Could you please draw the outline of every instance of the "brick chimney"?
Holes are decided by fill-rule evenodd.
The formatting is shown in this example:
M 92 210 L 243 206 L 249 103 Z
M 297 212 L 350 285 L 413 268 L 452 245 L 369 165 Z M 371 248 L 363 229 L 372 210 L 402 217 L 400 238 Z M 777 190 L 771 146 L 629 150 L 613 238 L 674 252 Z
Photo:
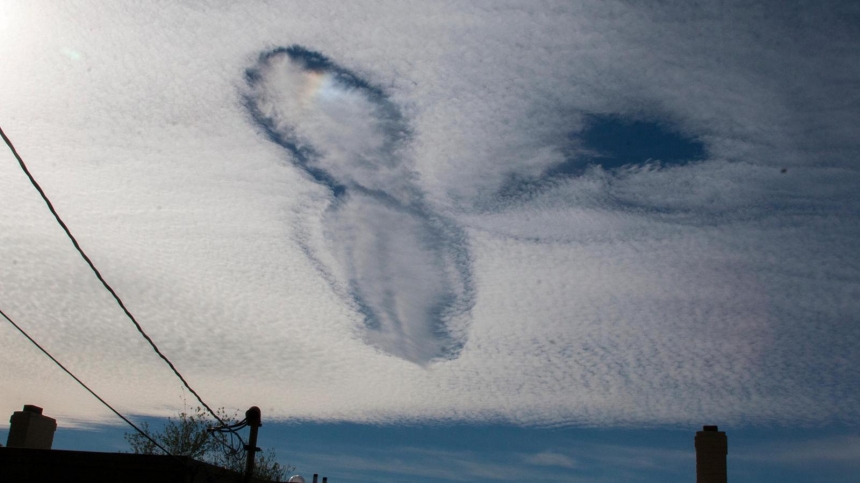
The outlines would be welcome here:
M 702 431 L 697 432 L 695 437 L 696 459 L 697 483 L 727 483 L 727 467 L 726 463 L 727 451 L 727 438 L 725 432 L 719 431 L 717 426 L 704 426 Z
M 25 405 L 22 411 L 18 411 L 14 412 L 10 419 L 11 424 L 8 435 L 7 443 L 7 447 L 14 448 L 51 449 L 54 435 L 57 425 L 55 419 L 42 415 L 42 408 L 34 405 Z

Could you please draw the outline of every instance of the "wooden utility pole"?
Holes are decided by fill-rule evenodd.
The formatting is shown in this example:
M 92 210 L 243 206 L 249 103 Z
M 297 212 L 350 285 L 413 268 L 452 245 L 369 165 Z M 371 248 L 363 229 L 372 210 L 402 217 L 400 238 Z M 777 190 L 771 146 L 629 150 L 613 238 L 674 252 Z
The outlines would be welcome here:
M 244 483 L 250 483 L 253 473 L 255 462 L 255 453 L 262 450 L 256 446 L 257 442 L 258 430 L 261 425 L 261 411 L 257 406 L 253 406 L 246 411 L 246 419 L 250 428 L 250 432 L 248 445 L 245 447 L 247 455 L 246 467 L 244 479 Z

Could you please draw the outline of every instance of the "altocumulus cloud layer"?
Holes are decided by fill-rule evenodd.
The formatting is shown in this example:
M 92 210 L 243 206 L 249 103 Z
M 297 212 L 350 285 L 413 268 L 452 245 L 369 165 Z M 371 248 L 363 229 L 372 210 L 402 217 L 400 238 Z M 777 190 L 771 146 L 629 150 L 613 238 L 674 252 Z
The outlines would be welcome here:
M 335 200 L 324 216 L 324 228 L 338 267 L 320 267 L 323 274 L 343 293 L 347 294 L 365 318 L 365 339 L 382 350 L 418 363 L 455 356 L 462 346 L 465 328 L 454 329 L 454 319 L 471 306 L 468 258 L 463 232 L 449 221 L 433 213 L 425 203 L 409 158 L 409 128 L 400 112 L 382 92 L 320 54 L 295 45 L 262 54 L 257 65 L 245 73 L 250 90 L 246 102 L 253 118 L 272 141 L 289 151 L 294 162 L 314 180 L 330 189 Z
M 525 424 L 666 424 L 708 421 L 768 423 L 851 421 L 860 416 L 860 277 L 855 240 L 860 238 L 858 95 L 860 37 L 854 4 L 725 4 L 709 9 L 679 4 L 642 6 L 623 3 L 357 3 L 318 6 L 300 2 L 201 8 L 172 5 L 89 6 L 4 2 L 0 46 L 3 63 L 0 120 L 85 247 L 159 344 L 211 404 L 240 407 L 257 404 L 272 417 L 373 422 L 409 420 L 502 420 Z M 180 402 L 178 384 L 125 321 L 68 246 L 10 159 L 0 162 L 0 289 L 2 308 L 126 413 L 170 414 Z M 60 417 L 104 420 L 110 417 L 7 329 L 1 330 L 0 413 L 38 402 Z

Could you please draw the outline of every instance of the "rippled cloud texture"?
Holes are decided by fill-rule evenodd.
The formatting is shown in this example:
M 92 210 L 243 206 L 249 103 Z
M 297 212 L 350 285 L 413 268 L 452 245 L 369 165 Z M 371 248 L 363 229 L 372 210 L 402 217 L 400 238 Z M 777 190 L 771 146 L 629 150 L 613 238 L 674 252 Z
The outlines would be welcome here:
M 0 122 L 89 254 L 162 349 L 212 406 L 261 407 L 268 418 L 322 421 L 504 421 L 527 425 L 617 425 L 845 423 L 860 418 L 860 261 L 859 135 L 860 13 L 855 3 L 743 3 L 693 7 L 687 3 L 569 2 L 244 2 L 233 4 L 88 4 L 27 1 L 0 5 Z M 137 334 L 75 254 L 8 155 L 0 159 L 0 306 L 95 389 L 125 412 L 166 415 L 181 405 L 179 384 Z M 0 415 L 34 402 L 66 422 L 112 418 L 7 328 L 0 328 Z

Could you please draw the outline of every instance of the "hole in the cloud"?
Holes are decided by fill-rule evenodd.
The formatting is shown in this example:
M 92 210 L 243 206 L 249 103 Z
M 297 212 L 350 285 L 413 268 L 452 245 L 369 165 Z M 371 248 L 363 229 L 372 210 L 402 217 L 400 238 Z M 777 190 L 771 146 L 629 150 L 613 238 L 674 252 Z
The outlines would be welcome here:
M 590 167 L 598 167 L 609 172 L 621 168 L 649 165 L 656 168 L 679 166 L 706 159 L 705 143 L 680 132 L 667 123 L 659 121 L 632 119 L 613 115 L 593 115 L 588 118 L 582 131 L 570 133 L 565 143 L 565 160 L 546 169 L 539 176 L 531 177 L 512 172 L 497 193 L 501 198 L 520 199 L 533 196 L 556 184 L 558 180 L 582 176 Z
M 473 296 L 468 248 L 457 224 L 434 212 L 423 200 L 424 194 L 415 182 L 410 160 L 404 149 L 411 141 L 410 126 L 398 107 L 382 90 L 319 53 L 296 45 L 263 52 L 245 74 L 247 86 L 245 101 L 250 117 L 263 134 L 291 154 L 289 160 L 320 184 L 329 188 L 336 199 L 323 214 L 321 232 L 308 237 L 302 248 L 338 292 L 346 293 L 365 321 L 363 335 L 368 343 L 390 354 L 422 365 L 437 360 L 456 358 L 464 345 L 465 333 L 451 325 L 471 309 Z M 318 255 L 327 251 L 330 264 L 324 264 Z
M 679 133 L 661 122 L 626 119 L 610 115 L 595 115 L 590 118 L 584 131 L 570 136 L 580 140 L 582 151 L 561 164 L 550 169 L 546 174 L 549 177 L 579 175 L 589 166 L 599 166 L 607 170 L 650 163 L 658 163 L 662 166 L 675 166 L 682 165 L 705 158 L 705 148 L 702 142 Z

